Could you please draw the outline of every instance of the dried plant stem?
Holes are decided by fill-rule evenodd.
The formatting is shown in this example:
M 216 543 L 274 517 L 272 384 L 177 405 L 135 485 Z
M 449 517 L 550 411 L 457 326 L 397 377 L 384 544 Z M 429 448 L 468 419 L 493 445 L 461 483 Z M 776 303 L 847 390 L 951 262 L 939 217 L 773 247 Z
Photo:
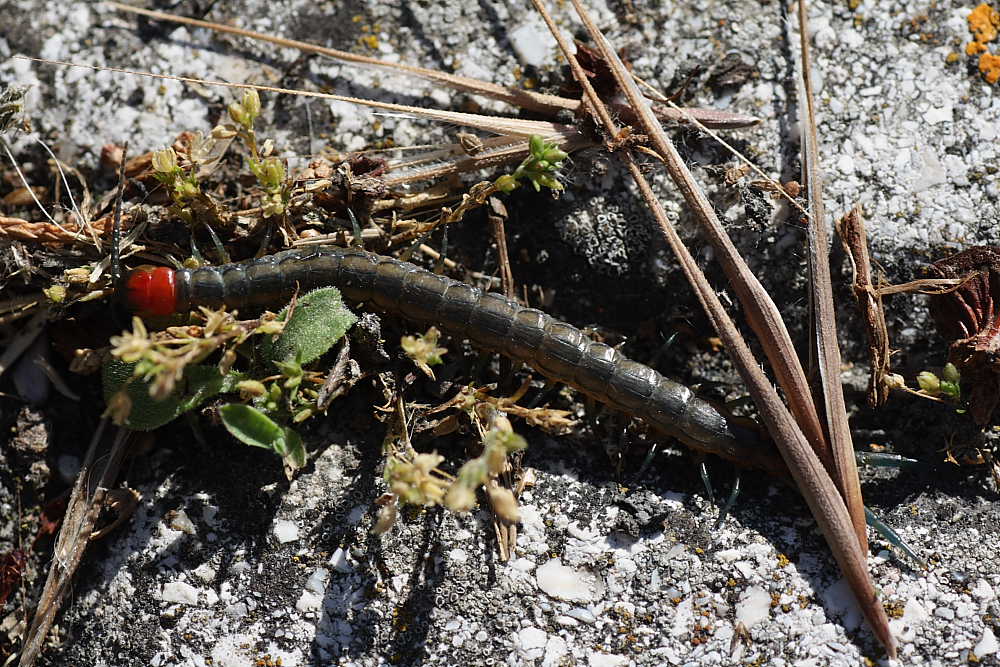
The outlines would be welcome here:
M 370 107 L 382 110 L 417 116 L 447 123 L 451 123 L 513 137 L 528 138 L 537 134 L 550 143 L 559 143 L 580 136 L 576 127 L 547 121 L 519 119 L 457 112 L 390 103 L 314 91 L 306 91 L 269 86 L 204 79 L 139 71 L 113 67 L 99 66 L 55 60 L 19 56 L 13 58 L 42 63 L 118 73 L 197 84 L 246 90 L 250 89 L 275 93 L 319 98 Z
M 834 462 L 832 474 L 849 510 L 862 551 L 867 552 L 868 548 L 866 519 L 851 434 L 847 417 L 841 378 L 841 362 L 829 262 L 829 244 L 824 205 L 822 200 L 823 186 L 820 168 L 808 31 L 807 0 L 799 0 L 799 9 L 801 61 L 805 105 L 800 107 L 804 112 L 803 127 L 804 168 L 812 218 L 807 230 L 813 324 L 827 432 Z
M 797 484 L 825 535 L 866 616 L 891 657 L 895 657 L 895 646 L 884 610 L 879 602 L 867 570 L 865 557 L 854 534 L 853 523 L 840 494 L 800 427 L 764 374 L 713 290 L 667 218 L 666 214 L 629 150 L 622 151 L 623 158 L 668 242 L 671 246 L 748 387 Z M 574 5 L 636 111 L 643 119 L 643 129 L 653 136 L 655 146 L 668 164 L 668 168 L 689 204 L 705 222 L 722 246 L 730 248 L 738 261 L 728 257 L 730 264 L 743 264 L 718 223 L 710 206 L 670 143 L 659 129 L 638 97 L 638 88 L 578 0 L 573 0 Z M 761 336 L 762 342 L 783 334 L 786 354 L 792 356 L 801 382 L 805 380 L 778 312 L 754 278 L 741 284 L 742 270 L 729 278 L 746 296 L 745 308 L 752 302 L 758 322 L 773 325 Z M 579 81 L 610 136 L 617 135 L 617 129 L 584 76 Z M 578 76 L 580 71 L 572 53 L 539 0 L 533 0 Z M 811 405 L 811 401 L 803 399 L 802 405 Z M 748 289 L 751 283 L 759 289 Z
M 867 236 L 860 205 L 855 205 L 850 212 L 837 222 L 837 232 L 854 267 L 854 280 L 853 289 L 858 306 L 864 318 L 867 331 L 870 372 L 867 396 L 869 404 L 874 408 L 884 404 L 892 388 L 884 380 L 890 370 L 889 360 L 891 352 L 883 305 L 883 295 L 872 282 L 872 266 L 868 247 Z
M 31 667 L 40 653 L 43 642 L 70 587 L 73 576 L 81 561 L 101 510 L 107 492 L 117 477 L 127 446 L 129 431 L 125 429 L 119 430 L 108 452 L 102 456 L 97 455 L 107 421 L 103 419 L 95 433 L 77 477 L 55 545 L 53 558 L 45 585 L 33 619 L 24 641 L 19 666 Z
M 709 201 L 694 181 L 679 154 L 663 130 L 651 115 L 632 79 L 618 81 L 642 122 L 642 130 L 648 134 L 651 144 L 663 160 L 669 174 L 677 186 L 691 211 L 695 214 L 715 251 L 718 259 L 745 311 L 749 323 L 762 345 L 779 383 L 787 396 L 790 408 L 810 444 L 826 466 L 832 466 L 832 458 L 806 378 L 785 325 L 777 308 L 756 277 L 749 269 L 724 230 Z M 611 62 L 618 60 L 617 55 L 600 37 L 601 45 Z M 583 10 L 578 2 L 574 2 L 579 12 Z
M 218 32 L 232 34 L 285 47 L 322 55 L 350 63 L 381 68 L 426 79 L 460 91 L 483 96 L 507 103 L 518 108 L 551 114 L 564 110 L 576 112 L 580 109 L 580 100 L 499 85 L 491 82 L 410 65 L 389 62 L 370 57 L 299 41 L 282 38 L 227 25 L 134 7 L 115 2 L 106 2 L 112 7 L 121 11 L 147 16 L 154 19 L 199 27 Z M 755 118 L 712 109 L 677 109 L 658 107 L 656 113 L 663 121 L 682 122 L 688 117 L 693 117 L 705 124 L 721 129 L 729 129 L 751 125 L 757 122 Z M 615 110 L 630 116 L 630 110 L 625 106 Z
M 517 299 L 516 287 L 510 262 L 505 230 L 505 223 L 508 217 L 506 208 L 501 200 L 495 197 L 490 197 L 487 202 L 490 209 L 488 217 L 497 247 L 499 272 L 500 272 L 502 291 L 506 297 L 513 300 Z
M 51 244 L 88 243 L 89 239 L 79 231 L 82 227 L 73 223 L 63 226 L 48 222 L 33 222 L 18 218 L 0 216 L 0 240 L 12 239 Z M 102 236 L 108 234 L 111 230 L 114 217 L 109 215 L 91 223 L 91 229 L 97 234 Z M 123 221 L 129 221 L 129 215 L 123 215 Z

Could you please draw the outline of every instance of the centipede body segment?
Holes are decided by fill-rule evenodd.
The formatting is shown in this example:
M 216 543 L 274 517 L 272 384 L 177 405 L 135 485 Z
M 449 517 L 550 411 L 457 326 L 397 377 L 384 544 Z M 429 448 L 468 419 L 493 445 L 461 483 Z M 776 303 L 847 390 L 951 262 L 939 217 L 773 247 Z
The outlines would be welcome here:
M 786 476 L 786 468 L 774 445 L 757 431 L 722 413 L 712 404 L 695 396 L 691 389 L 638 362 L 630 360 L 608 345 L 593 341 L 575 327 L 534 309 L 400 260 L 355 248 L 325 247 L 294 249 L 244 262 L 182 270 L 142 267 L 125 276 L 124 300 L 131 310 L 151 314 L 183 312 L 197 306 L 257 309 L 287 302 L 295 292 L 326 286 L 337 286 L 349 301 L 369 303 L 378 310 L 422 324 L 433 324 L 446 332 L 528 364 L 549 379 L 568 384 L 599 401 L 634 416 L 691 447 L 751 467 Z

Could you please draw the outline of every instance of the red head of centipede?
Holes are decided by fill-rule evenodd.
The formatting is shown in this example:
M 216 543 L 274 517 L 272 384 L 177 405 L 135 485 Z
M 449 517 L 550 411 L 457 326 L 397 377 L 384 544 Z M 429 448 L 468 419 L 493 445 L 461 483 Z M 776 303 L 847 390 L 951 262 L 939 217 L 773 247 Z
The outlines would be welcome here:
M 146 265 L 138 267 L 127 274 L 124 279 L 121 294 L 122 299 L 127 309 L 140 315 L 155 316 L 169 315 L 175 312 L 176 304 L 176 288 L 175 273 L 173 269 L 166 267 L 155 267 Z

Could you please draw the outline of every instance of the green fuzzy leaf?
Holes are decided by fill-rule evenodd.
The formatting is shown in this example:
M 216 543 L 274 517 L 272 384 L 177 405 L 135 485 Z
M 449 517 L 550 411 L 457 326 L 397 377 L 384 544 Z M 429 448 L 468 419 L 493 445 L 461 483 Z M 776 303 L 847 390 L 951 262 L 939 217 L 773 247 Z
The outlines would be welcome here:
M 269 340 L 262 344 L 262 352 L 265 359 L 276 362 L 290 362 L 296 360 L 301 364 L 306 364 L 318 358 L 328 351 L 358 319 L 344 304 L 338 289 L 330 287 L 315 290 L 298 299 L 294 313 L 282 333 L 274 343 Z M 279 319 L 284 320 L 288 311 L 287 307 L 279 313 Z
M 149 383 L 133 377 L 133 370 L 136 364 L 114 359 L 103 365 L 102 374 L 105 401 L 109 401 L 116 393 L 124 388 L 132 404 L 131 412 L 125 424 L 133 430 L 146 431 L 152 430 L 169 422 L 184 413 L 199 406 L 208 399 L 218 394 L 236 391 L 236 384 L 246 377 L 239 373 L 220 374 L 217 366 L 197 365 L 185 367 L 183 380 L 174 394 L 162 401 L 156 401 L 149 394 Z

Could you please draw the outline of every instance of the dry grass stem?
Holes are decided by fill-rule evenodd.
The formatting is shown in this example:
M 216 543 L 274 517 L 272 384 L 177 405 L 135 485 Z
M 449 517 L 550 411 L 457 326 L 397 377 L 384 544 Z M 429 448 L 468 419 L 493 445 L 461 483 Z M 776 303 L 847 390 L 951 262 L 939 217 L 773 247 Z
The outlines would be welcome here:
M 895 646 L 884 610 L 880 605 L 868 572 L 866 560 L 855 535 L 852 519 L 831 477 L 809 444 L 802 430 L 758 366 L 751 352 L 705 277 L 669 222 L 663 209 L 630 152 L 625 149 L 622 156 L 667 239 L 746 383 L 791 472 L 825 535 L 866 616 L 891 657 L 895 657 Z M 707 199 L 699 189 L 674 148 L 642 103 L 636 84 L 578 0 L 573 0 L 574 6 L 616 77 L 618 83 L 643 121 L 642 129 L 648 133 L 688 203 L 707 227 L 717 249 L 726 251 L 730 278 L 738 292 L 743 292 L 744 308 L 752 305 L 753 319 L 772 325 L 766 328 L 762 340 L 777 339 L 779 344 L 773 352 L 789 356 L 780 365 L 797 369 L 796 382 L 805 381 L 782 320 L 775 307 L 754 277 L 748 271 L 721 227 Z M 602 103 L 584 77 L 580 83 L 610 136 L 616 136 L 617 130 L 606 111 L 601 111 Z M 575 59 L 539 0 L 533 0 L 536 7 L 542 13 L 571 63 Z M 807 388 L 801 405 L 811 405 Z M 579 76 L 579 67 L 574 65 L 574 75 Z
M 269 92 L 280 94 L 323 99 L 371 107 L 385 111 L 417 116 L 441 122 L 454 124 L 512 137 L 528 138 L 534 135 L 540 136 L 548 142 L 559 144 L 576 137 L 579 133 L 576 127 L 542 120 L 527 120 L 424 108 L 319 92 L 243 83 L 204 79 L 77 63 L 72 62 L 28 57 L 18 55 L 13 58 L 47 64 L 110 72 L 203 85 Z
M 39 655 L 45 638 L 66 595 L 69 591 L 73 576 L 81 561 L 101 510 L 107 493 L 118 476 L 121 463 L 127 448 L 129 430 L 120 429 L 107 452 L 98 456 L 107 419 L 102 419 L 88 450 L 72 491 L 54 549 L 47 579 L 32 621 L 24 640 L 19 666 L 31 667 Z
M 580 100 L 500 85 L 487 81 L 404 64 L 387 62 L 374 58 L 299 41 L 282 38 L 227 25 L 134 7 L 115 2 L 106 3 L 121 11 L 144 15 L 155 19 L 189 25 L 223 33 L 232 34 L 299 50 L 305 53 L 312 53 L 355 64 L 370 66 L 419 77 L 447 86 L 456 90 L 486 97 L 507 103 L 517 108 L 552 114 L 564 110 L 579 112 Z M 754 117 L 711 109 L 679 109 L 658 107 L 655 111 L 660 119 L 667 122 L 683 122 L 692 117 L 705 124 L 720 129 L 732 129 L 749 126 L 759 122 Z M 632 111 L 627 105 L 614 108 L 616 112 L 624 114 L 631 121 Z
M 758 280 L 748 268 L 726 233 L 706 196 L 697 186 L 676 149 L 658 123 L 654 120 L 630 76 L 627 83 L 623 83 L 625 95 L 634 106 L 653 147 L 661 156 L 669 174 L 677 186 L 689 207 L 696 216 L 715 251 L 716 255 L 746 313 L 749 324 L 760 341 L 777 378 L 787 397 L 792 411 L 811 445 L 819 454 L 825 465 L 832 461 L 803 369 L 795 353 L 793 344 L 778 310 Z M 612 48 L 605 49 L 613 54 L 609 57 L 618 60 Z
M 799 24 L 804 105 L 799 107 L 804 116 L 803 124 L 804 179 L 808 190 L 812 219 L 807 228 L 812 323 L 827 433 L 832 451 L 834 468 L 831 472 L 851 515 L 858 541 L 864 553 L 868 550 L 867 527 L 851 432 L 848 423 L 841 379 L 841 361 L 829 261 L 829 244 L 824 204 L 822 199 L 823 187 L 818 148 L 818 135 L 816 126 L 806 0 L 799 0 Z

